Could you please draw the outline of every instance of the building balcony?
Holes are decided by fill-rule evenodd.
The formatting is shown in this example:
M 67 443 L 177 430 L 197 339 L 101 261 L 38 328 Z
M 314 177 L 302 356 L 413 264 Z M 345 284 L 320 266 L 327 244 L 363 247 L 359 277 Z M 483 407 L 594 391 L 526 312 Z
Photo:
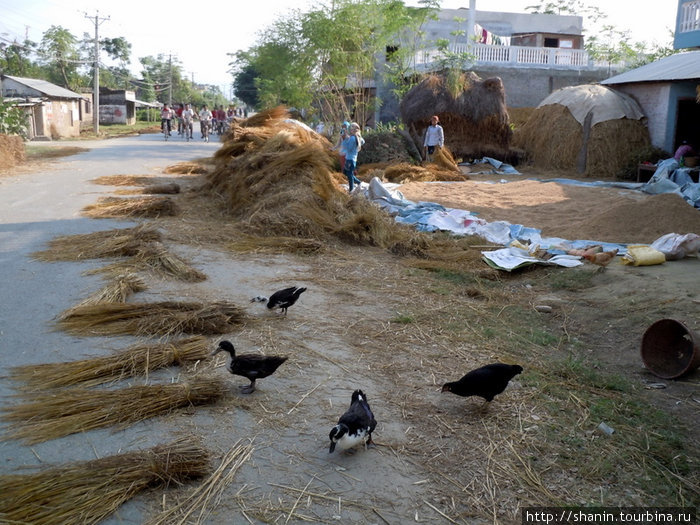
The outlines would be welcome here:
M 585 50 L 560 48 L 475 44 L 470 45 L 466 44 L 454 44 L 449 47 L 449 51 L 453 53 L 467 53 L 474 56 L 473 65 L 492 65 L 510 67 L 537 67 L 571 69 L 594 68 L 603 66 L 600 64 L 594 64 L 589 58 L 588 54 Z M 415 64 L 417 68 L 426 69 L 442 57 L 441 52 L 436 49 L 425 49 L 415 54 Z

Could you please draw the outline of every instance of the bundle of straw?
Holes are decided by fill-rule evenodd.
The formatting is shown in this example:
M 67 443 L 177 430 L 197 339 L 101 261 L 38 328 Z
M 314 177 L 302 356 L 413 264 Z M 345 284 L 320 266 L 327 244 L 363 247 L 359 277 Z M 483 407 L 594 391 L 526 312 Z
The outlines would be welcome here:
M 161 513 L 155 518 L 148 521 L 146 525 L 185 525 L 193 514 L 197 513 L 197 523 L 204 521 L 211 512 L 210 505 L 217 506 L 222 498 L 224 490 L 231 484 L 238 470 L 251 456 L 254 450 L 252 444 L 242 445 L 239 440 L 223 458 L 219 467 L 186 498 L 181 502 L 173 507 Z
M 46 389 L 69 386 L 81 383 L 86 387 L 140 375 L 147 375 L 152 371 L 170 366 L 207 359 L 210 352 L 208 339 L 202 337 L 192 337 L 173 342 L 148 345 L 134 345 L 122 351 L 109 356 L 67 362 L 26 365 L 13 367 L 9 374 L 16 380 L 25 382 L 30 389 Z
M 82 210 L 87 217 L 96 218 L 131 218 L 135 217 L 148 218 L 155 218 L 163 216 L 173 216 L 177 214 L 177 207 L 174 201 L 168 197 L 150 197 L 128 198 L 107 197 L 100 198 L 96 204 L 86 206 Z
M 170 276 L 182 281 L 191 282 L 199 282 L 207 279 L 206 275 L 193 267 L 188 263 L 178 256 L 170 252 L 161 243 L 155 242 L 141 248 L 134 258 L 134 265 L 138 267 L 144 267 L 162 275 Z
M 25 403 L 0 408 L 2 419 L 10 422 L 8 437 L 33 444 L 75 433 L 115 425 L 127 426 L 152 417 L 166 414 L 177 408 L 211 403 L 223 396 L 227 389 L 227 384 L 222 378 L 192 378 L 189 382 L 161 385 L 134 386 L 116 390 L 97 390 L 85 388 L 74 388 L 31 394 Z
M 195 162 L 182 162 L 174 165 L 169 166 L 165 168 L 164 173 L 169 174 L 184 174 L 188 175 L 197 174 L 204 174 L 208 171 L 206 167 L 199 163 Z
M 5 523 L 48 525 L 87 523 L 97 523 L 110 515 L 123 503 L 144 489 L 157 486 L 166 487 L 173 483 L 179 484 L 190 479 L 202 477 L 209 472 L 210 453 L 194 442 L 195 438 L 185 437 L 166 445 L 160 445 L 141 451 L 130 452 L 89 461 L 49 468 L 30 474 L 0 475 L 0 522 Z
M 131 272 L 126 274 L 118 275 L 109 283 L 104 287 L 81 302 L 78 306 L 94 305 L 104 303 L 125 303 L 128 298 L 133 294 L 146 289 L 144 282 L 136 275 Z
M 154 178 L 149 176 L 129 175 L 109 175 L 99 177 L 90 181 L 94 184 L 116 186 L 144 186 L 152 183 Z
M 230 303 L 222 302 L 205 305 L 201 303 L 189 302 L 164 301 L 152 303 L 105 303 L 74 307 L 62 314 L 57 322 L 58 327 L 72 334 L 80 335 L 170 335 L 182 333 L 206 335 L 220 334 L 229 332 L 237 325 L 244 321 L 244 314 L 242 309 Z
M 141 225 L 132 228 L 116 229 L 85 234 L 61 236 L 49 241 L 49 249 L 32 254 L 36 259 L 44 261 L 70 261 L 99 258 L 128 256 L 132 256 L 149 243 L 161 240 L 161 235 L 154 227 L 145 225 Z
M 142 189 L 142 194 L 176 194 L 180 193 L 180 185 L 171 181 L 170 183 L 166 183 L 151 185 L 147 186 Z

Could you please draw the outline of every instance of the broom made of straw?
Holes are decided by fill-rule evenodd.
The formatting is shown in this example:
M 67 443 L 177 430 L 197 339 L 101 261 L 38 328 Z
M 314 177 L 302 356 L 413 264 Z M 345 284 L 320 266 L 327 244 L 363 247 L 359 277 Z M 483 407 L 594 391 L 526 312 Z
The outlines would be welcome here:
M 130 452 L 98 459 L 45 469 L 31 474 L 0 475 L 0 522 L 42 525 L 72 525 L 78 523 L 97 523 L 111 514 L 123 503 L 144 489 L 157 486 L 166 487 L 173 483 L 177 484 L 206 475 L 210 470 L 209 466 L 210 456 L 208 451 L 195 443 L 196 439 L 188 437 L 164 445 L 160 445 L 141 451 Z
M 230 303 L 222 302 L 206 305 L 194 302 L 163 301 L 152 303 L 105 303 L 74 307 L 62 314 L 56 323 L 58 328 L 77 335 L 170 335 L 180 333 L 207 335 L 226 333 L 244 320 L 244 314 L 241 308 Z
M 159 415 L 166 414 L 177 408 L 211 403 L 222 397 L 227 390 L 229 384 L 221 378 L 193 378 L 187 382 L 162 385 L 134 386 L 116 390 L 97 390 L 77 387 L 42 393 L 36 393 L 29 396 L 30 401 L 16 405 L 1 407 L 2 419 L 10 422 L 7 436 L 33 444 L 75 433 L 113 425 L 126 426 Z
M 212 506 L 216 507 L 220 502 L 224 491 L 233 481 L 238 470 L 251 456 L 254 450 L 252 444 L 240 445 L 240 439 L 224 457 L 217 469 L 182 501 L 173 507 L 161 513 L 153 519 L 148 521 L 145 525 L 183 525 L 194 517 L 196 523 L 202 523 L 211 512 Z M 197 517 L 191 516 L 196 513 Z
M 143 246 L 149 243 L 161 240 L 161 234 L 151 226 L 141 225 L 133 228 L 118 229 L 82 234 L 63 236 L 57 237 L 50 241 L 48 249 L 33 254 L 34 258 L 44 261 L 69 261 L 110 257 L 131 256 L 136 255 Z
M 162 368 L 206 359 L 210 353 L 208 340 L 203 337 L 192 337 L 173 342 L 148 345 L 135 345 L 113 355 L 69 362 L 36 364 L 13 367 L 10 372 L 11 377 L 18 381 L 24 381 L 29 389 L 48 389 L 74 385 L 79 383 L 86 387 L 140 375 L 146 375 L 150 372 Z

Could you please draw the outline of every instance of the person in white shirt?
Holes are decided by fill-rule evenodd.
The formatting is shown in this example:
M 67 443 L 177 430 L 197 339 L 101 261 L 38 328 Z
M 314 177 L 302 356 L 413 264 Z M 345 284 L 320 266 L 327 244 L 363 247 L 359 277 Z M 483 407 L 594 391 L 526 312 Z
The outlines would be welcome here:
M 424 157 L 427 162 L 431 162 L 433 153 L 434 153 L 436 148 L 442 148 L 444 145 L 444 132 L 442 127 L 439 123 L 439 119 L 437 115 L 431 117 L 430 126 L 426 129 L 424 141 Z
M 185 104 L 185 108 L 182 113 L 183 124 L 185 128 L 189 129 L 189 134 L 191 138 L 192 135 L 193 125 L 193 121 L 196 115 L 195 111 L 191 108 L 190 104 Z
M 200 128 L 201 138 L 208 142 L 208 136 L 213 117 L 212 112 L 208 109 L 206 105 L 203 105 L 199 113 Z

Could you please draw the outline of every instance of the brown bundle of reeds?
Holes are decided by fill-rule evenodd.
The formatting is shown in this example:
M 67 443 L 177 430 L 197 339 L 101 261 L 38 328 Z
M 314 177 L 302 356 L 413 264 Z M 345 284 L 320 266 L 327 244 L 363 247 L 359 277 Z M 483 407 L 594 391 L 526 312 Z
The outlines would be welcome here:
M 52 239 L 49 243 L 49 249 L 32 254 L 36 259 L 44 261 L 70 261 L 99 258 L 127 256 L 134 256 L 146 245 L 152 242 L 161 240 L 161 235 L 154 227 L 146 225 L 140 225 L 132 228 L 116 229 L 85 234 L 62 236 Z
M 178 408 L 213 403 L 222 397 L 227 390 L 227 382 L 222 378 L 196 377 L 182 383 L 158 385 L 135 386 L 114 390 L 99 390 L 77 387 L 31 394 L 25 403 L 0 407 L 3 420 L 10 422 L 7 435 L 11 438 L 22 440 L 29 444 L 42 442 L 71 434 L 114 425 L 127 426 L 157 416 L 167 414 Z
M 401 184 L 409 182 L 459 181 L 462 181 L 470 179 L 466 175 L 462 175 L 458 168 L 457 171 L 441 169 L 435 164 L 429 164 L 425 166 L 418 166 L 406 163 L 402 163 L 385 168 L 383 176 L 389 182 L 397 183 Z
M 258 112 L 240 123 L 241 127 L 262 127 L 270 125 L 276 125 L 281 120 L 291 118 L 287 108 L 283 106 L 278 106 Z
M 226 454 L 217 469 L 182 501 L 146 523 L 146 525 L 184 525 L 194 513 L 197 513 L 197 524 L 205 520 L 212 510 L 211 506 L 217 506 L 225 490 L 233 481 L 238 470 L 251 456 L 254 450 L 252 444 L 242 445 L 239 439 Z
M 196 162 L 182 162 L 174 165 L 169 166 L 165 168 L 164 173 L 169 174 L 183 174 L 187 175 L 198 174 L 204 174 L 208 172 L 208 169 L 200 163 Z
M 438 166 L 443 169 L 461 174 L 458 166 L 450 150 L 446 146 L 441 148 L 436 148 L 436 149 L 433 155 L 433 162 Z
M 153 178 L 149 176 L 127 175 L 109 175 L 90 180 L 93 184 L 115 186 L 139 186 L 151 184 L 153 180 Z
M 61 525 L 73 525 L 77 523 L 97 523 L 109 516 L 122 504 L 141 491 L 150 487 L 166 487 L 172 484 L 180 484 L 188 480 L 205 476 L 210 470 L 210 453 L 199 445 L 194 437 L 184 437 L 171 443 L 140 451 L 129 452 L 99 459 L 43 469 L 35 473 L 4 475 L 0 476 L 0 522 L 8 524 Z
M 179 184 L 172 182 L 169 183 L 165 183 L 152 185 L 147 186 L 142 189 L 143 194 L 179 194 L 181 189 Z
M 125 303 L 128 298 L 133 294 L 146 289 L 145 283 L 136 275 L 131 272 L 126 274 L 116 275 L 111 282 L 104 287 L 81 302 L 78 306 L 83 306 L 104 303 Z
M 155 218 L 163 216 L 172 216 L 176 215 L 178 211 L 175 202 L 168 197 L 151 197 L 129 198 L 105 197 L 99 199 L 97 203 L 83 208 L 83 214 L 92 218 L 131 218 L 135 217 L 146 218 Z
M 207 359 L 210 353 L 209 343 L 206 338 L 199 336 L 170 342 L 146 345 L 138 344 L 109 356 L 57 363 L 42 363 L 13 367 L 10 371 L 10 377 L 17 381 L 23 381 L 29 389 L 46 389 L 64 387 L 79 384 L 90 386 L 141 375 L 147 375 L 152 371 L 174 365 L 180 366 L 186 363 Z
M 198 282 L 206 280 L 207 276 L 203 273 L 193 267 L 183 259 L 167 250 L 167 248 L 160 243 L 152 243 L 141 248 L 130 263 L 139 268 L 146 268 L 158 274 L 173 277 L 179 280 L 189 282 Z
M 122 304 L 116 303 L 104 303 L 72 308 L 58 319 L 57 327 L 70 333 L 80 335 L 170 335 L 183 333 L 205 335 L 220 334 L 229 332 L 244 321 L 245 316 L 242 309 L 230 303 L 220 302 L 207 305 L 195 302 L 161 301 L 163 302 Z

